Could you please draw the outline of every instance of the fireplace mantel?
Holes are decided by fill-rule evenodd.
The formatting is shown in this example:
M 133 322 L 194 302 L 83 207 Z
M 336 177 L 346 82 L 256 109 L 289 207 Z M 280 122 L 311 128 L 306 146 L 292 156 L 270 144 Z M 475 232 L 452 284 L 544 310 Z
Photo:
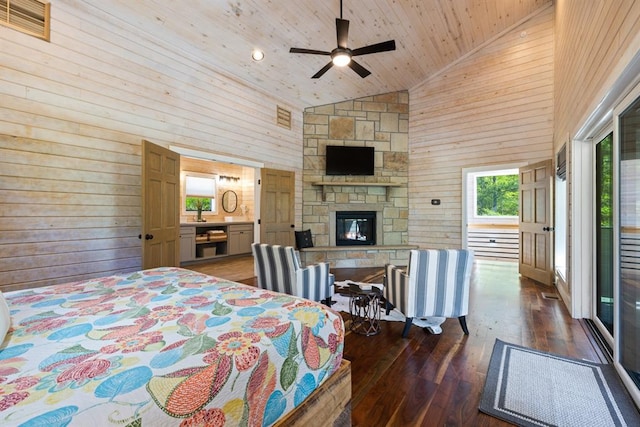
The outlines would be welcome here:
M 389 188 L 394 187 L 400 187 L 403 185 L 399 183 L 381 182 L 369 182 L 357 181 L 353 182 L 335 181 L 320 181 L 316 182 L 312 182 L 314 186 L 322 186 L 322 201 L 326 201 L 326 187 L 339 186 L 369 186 L 386 187 L 386 200 L 389 201 Z

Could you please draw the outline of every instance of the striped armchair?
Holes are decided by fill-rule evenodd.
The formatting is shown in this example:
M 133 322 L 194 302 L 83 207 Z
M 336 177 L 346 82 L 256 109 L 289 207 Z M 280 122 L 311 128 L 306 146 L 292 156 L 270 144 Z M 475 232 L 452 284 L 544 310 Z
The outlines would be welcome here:
M 385 280 L 384 293 L 387 315 L 394 306 L 405 315 L 406 321 L 402 336 L 406 337 L 414 318 L 433 317 L 457 317 L 465 335 L 469 334 L 466 322 L 466 316 L 468 312 L 469 288 L 471 271 L 473 262 L 473 252 L 469 250 L 411 250 L 407 274 L 396 266 L 388 264 L 385 268 Z
M 252 248 L 254 259 L 255 272 L 257 279 L 258 287 L 316 301 L 321 301 L 330 306 L 333 293 L 334 276 L 329 271 L 329 263 L 320 263 L 308 266 L 303 268 L 300 263 L 298 254 L 293 247 L 267 244 L 253 243 Z

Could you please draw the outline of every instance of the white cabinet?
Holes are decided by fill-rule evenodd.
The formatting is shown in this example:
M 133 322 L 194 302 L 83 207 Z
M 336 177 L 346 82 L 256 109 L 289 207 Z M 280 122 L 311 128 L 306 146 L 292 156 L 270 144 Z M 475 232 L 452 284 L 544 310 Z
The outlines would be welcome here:
M 231 225 L 228 227 L 229 237 L 229 255 L 233 255 L 249 253 L 251 252 L 251 245 L 253 242 L 253 224 L 239 224 L 237 225 Z
M 193 261 L 195 258 L 195 249 L 196 245 L 195 236 L 195 227 L 189 226 L 180 226 L 180 262 L 184 262 Z

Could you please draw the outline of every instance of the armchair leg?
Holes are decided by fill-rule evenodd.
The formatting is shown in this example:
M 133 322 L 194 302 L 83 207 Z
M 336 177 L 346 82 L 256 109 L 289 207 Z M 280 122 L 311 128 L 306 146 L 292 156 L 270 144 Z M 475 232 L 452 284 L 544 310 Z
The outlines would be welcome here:
M 406 338 L 412 324 L 412 318 L 406 318 L 406 320 L 402 335 L 402 338 Z
M 332 307 L 330 306 L 336 302 L 331 299 L 331 296 L 330 296 L 325 299 L 321 300 L 321 303 L 330 307 Z
M 385 300 L 385 305 L 386 315 L 390 315 L 389 314 L 395 307 L 394 305 L 387 300 Z
M 459 316 L 458 319 L 462 329 L 465 335 L 469 335 L 469 332 L 467 326 L 466 320 L 466 316 Z

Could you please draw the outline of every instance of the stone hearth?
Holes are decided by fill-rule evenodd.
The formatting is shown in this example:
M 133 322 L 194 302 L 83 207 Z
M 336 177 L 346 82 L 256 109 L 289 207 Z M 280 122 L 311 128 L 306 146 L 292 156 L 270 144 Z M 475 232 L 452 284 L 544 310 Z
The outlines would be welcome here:
M 403 245 L 389 245 L 387 246 L 365 246 L 315 247 L 301 249 L 300 253 L 302 264 L 307 265 L 314 264 L 320 262 L 329 262 L 332 268 L 351 268 L 382 267 L 387 264 L 393 264 L 399 266 L 407 266 L 409 257 L 409 250 L 413 249 L 417 249 L 417 246 Z

